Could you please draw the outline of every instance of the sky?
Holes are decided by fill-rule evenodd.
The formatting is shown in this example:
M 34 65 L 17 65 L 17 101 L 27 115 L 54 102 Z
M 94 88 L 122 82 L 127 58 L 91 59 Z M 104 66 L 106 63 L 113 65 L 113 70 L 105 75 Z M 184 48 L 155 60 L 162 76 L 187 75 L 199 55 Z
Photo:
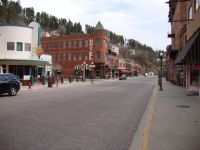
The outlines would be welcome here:
M 150 46 L 155 50 L 166 50 L 166 46 L 170 44 L 170 40 L 171 39 L 167 38 L 167 33 L 170 32 L 170 25 L 168 22 L 168 15 L 169 7 L 165 2 L 168 0 L 55 0 L 20 0 L 22 7 L 33 7 L 36 12 L 40 12 L 44 11 L 59 18 L 64 18 L 69 19 L 73 22 L 80 22 L 84 30 L 86 24 L 93 26 L 97 26 L 96 25 L 99 20 L 105 28 L 119 35 L 123 35 L 127 39 L 134 39 L 138 41 L 143 44 Z

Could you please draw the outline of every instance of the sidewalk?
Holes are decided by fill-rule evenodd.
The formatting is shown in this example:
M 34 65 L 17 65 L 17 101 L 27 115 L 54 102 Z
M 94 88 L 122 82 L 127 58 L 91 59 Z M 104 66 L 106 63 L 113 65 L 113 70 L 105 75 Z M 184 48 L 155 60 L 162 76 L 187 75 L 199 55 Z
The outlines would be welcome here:
M 68 80 L 65 80 L 63 84 L 60 83 L 62 82 L 59 82 L 58 87 L 57 86 L 56 82 L 55 85 L 54 83 L 52 88 L 50 88 L 48 86 L 48 84 L 47 81 L 45 85 L 42 85 L 40 82 L 39 84 L 37 83 L 30 87 L 32 88 L 29 88 L 29 86 L 22 86 L 21 84 L 20 92 L 32 91 L 41 90 L 56 88 L 62 88 L 71 87 L 78 86 L 82 86 L 89 85 L 91 84 L 90 79 L 87 79 L 86 82 L 79 81 L 79 82 L 74 81 L 71 83 L 70 84 Z M 94 84 L 100 83 L 104 81 L 113 81 L 117 80 L 116 78 L 115 80 L 109 79 L 95 79 L 94 82 Z
M 149 104 L 137 131 L 134 138 L 130 150 L 190 150 L 200 150 L 200 96 L 186 96 L 186 91 L 181 87 L 175 86 L 171 83 L 167 82 L 163 78 L 163 87 L 164 91 L 159 91 L 157 85 L 152 95 L 153 99 L 151 99 Z

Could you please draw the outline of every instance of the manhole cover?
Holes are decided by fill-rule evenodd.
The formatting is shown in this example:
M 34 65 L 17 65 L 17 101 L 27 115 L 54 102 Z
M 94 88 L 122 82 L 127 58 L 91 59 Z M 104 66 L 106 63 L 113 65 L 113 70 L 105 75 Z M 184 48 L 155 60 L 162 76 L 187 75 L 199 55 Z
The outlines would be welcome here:
M 178 105 L 175 107 L 182 108 L 190 108 L 190 106 L 186 105 Z

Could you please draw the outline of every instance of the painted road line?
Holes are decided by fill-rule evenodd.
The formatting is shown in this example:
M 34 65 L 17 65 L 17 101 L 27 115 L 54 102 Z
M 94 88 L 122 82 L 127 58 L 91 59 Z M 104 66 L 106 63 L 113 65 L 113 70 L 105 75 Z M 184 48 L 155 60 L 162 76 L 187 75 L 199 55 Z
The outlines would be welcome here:
M 154 114 L 156 99 L 157 88 L 158 90 L 157 84 L 155 84 L 154 87 L 150 100 L 141 121 L 135 134 L 129 150 L 147 150 L 148 148 L 149 141 L 150 137 L 150 135 L 152 124 Z

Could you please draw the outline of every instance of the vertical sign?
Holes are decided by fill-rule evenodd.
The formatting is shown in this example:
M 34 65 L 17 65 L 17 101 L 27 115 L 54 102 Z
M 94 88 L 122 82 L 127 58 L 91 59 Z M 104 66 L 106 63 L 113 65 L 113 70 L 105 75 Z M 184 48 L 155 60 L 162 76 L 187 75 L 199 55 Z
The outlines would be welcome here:
M 89 39 L 89 60 L 93 60 L 92 56 L 93 58 L 93 50 L 94 40 L 93 39 Z

